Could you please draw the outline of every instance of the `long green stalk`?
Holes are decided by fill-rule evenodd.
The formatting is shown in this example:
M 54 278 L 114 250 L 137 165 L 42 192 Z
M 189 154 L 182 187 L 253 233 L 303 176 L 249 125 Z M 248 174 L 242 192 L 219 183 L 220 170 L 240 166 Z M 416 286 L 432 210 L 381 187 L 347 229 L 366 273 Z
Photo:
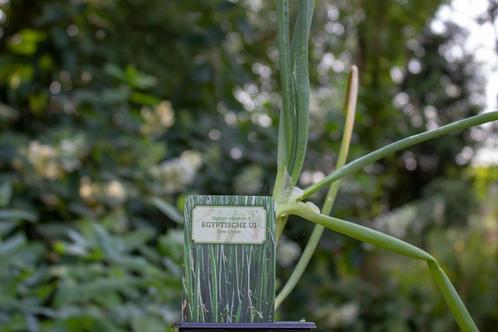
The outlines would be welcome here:
M 355 160 L 336 170 L 320 181 L 304 190 L 303 194 L 300 198 L 300 200 L 310 196 L 323 188 L 332 182 L 351 174 L 380 159 L 399 151 L 428 140 L 462 130 L 485 123 L 498 120 L 498 112 L 490 112 L 481 114 L 446 125 L 439 128 L 408 137 L 396 142 L 383 147 Z
M 282 108 L 280 113 L 278 159 L 278 170 L 277 179 L 274 191 L 279 192 L 286 189 L 282 187 L 286 176 L 290 178 L 290 184 L 295 185 L 301 171 L 305 156 L 308 138 L 309 104 L 308 46 L 310 29 L 314 6 L 314 0 L 300 0 L 298 13 L 295 21 L 292 42 L 290 46 L 289 27 L 289 5 L 287 0 L 278 0 L 277 5 L 278 27 L 278 40 L 282 95 Z
M 392 251 L 401 255 L 421 260 L 426 261 L 433 278 L 462 331 L 469 331 L 474 332 L 478 330 L 463 302 L 453 286 L 451 282 L 434 257 L 423 250 L 403 241 L 375 230 L 350 222 L 321 214 L 316 212 L 306 204 L 299 202 L 291 212 L 291 213 L 329 229 L 386 250 Z
M 295 150 L 288 169 L 293 184 L 295 184 L 301 172 L 306 152 L 308 139 L 309 105 L 309 84 L 308 61 L 308 47 L 309 35 L 314 6 L 314 0 L 300 0 L 298 14 L 296 20 L 291 48 L 292 84 L 295 90 L 295 119 L 294 117 Z
M 342 167 L 346 162 L 349 151 L 354 124 L 356 106 L 358 90 L 358 71 L 356 66 L 352 66 L 348 81 L 346 96 L 344 106 L 344 112 L 346 116 L 339 154 L 336 164 L 336 169 Z M 324 230 L 323 226 L 316 224 L 304 250 L 300 258 L 291 275 L 282 289 L 275 299 L 275 308 L 279 307 L 297 285 L 311 259 L 311 258 L 317 247 Z M 330 187 L 322 208 L 322 213 L 328 215 L 330 214 L 340 186 L 340 181 L 334 181 Z
M 285 200 L 285 196 L 289 193 L 296 184 L 302 168 L 306 152 L 308 137 L 309 107 L 309 84 L 308 61 L 308 49 L 309 35 L 314 6 L 314 0 L 300 0 L 298 13 L 295 21 L 291 47 L 289 44 L 289 5 L 287 0 L 279 0 L 277 4 L 278 26 L 278 39 L 282 92 L 282 109 L 280 113 L 278 156 L 278 166 L 276 179 L 272 196 L 278 201 Z M 276 230 L 276 242 L 280 238 L 287 221 L 287 217 L 283 216 L 277 219 Z
M 293 131 L 294 107 L 292 100 L 293 94 L 291 72 L 289 28 L 289 5 L 287 0 L 278 0 L 277 5 L 278 35 L 279 58 L 282 98 L 282 108 L 280 112 L 279 145 L 278 143 L 278 160 L 279 172 L 285 172 L 290 163 L 289 159 L 292 154 L 294 138 L 295 135 Z

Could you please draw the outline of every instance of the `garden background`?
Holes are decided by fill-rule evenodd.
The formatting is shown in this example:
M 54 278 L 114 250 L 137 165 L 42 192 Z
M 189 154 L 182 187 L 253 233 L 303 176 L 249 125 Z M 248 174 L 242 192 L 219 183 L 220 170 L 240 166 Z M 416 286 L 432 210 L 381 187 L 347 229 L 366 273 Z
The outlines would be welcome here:
M 274 1 L 52 0 L 0 0 L 0 331 L 163 331 L 180 316 L 183 204 L 188 193 L 269 195 L 276 170 L 277 127 L 280 96 Z M 351 155 L 355 157 L 397 139 L 496 107 L 496 97 L 489 83 L 497 71 L 498 2 L 493 1 L 382 0 L 318 1 L 311 33 L 310 54 L 311 91 L 309 148 L 300 187 L 318 181 L 334 167 L 344 120 L 341 111 L 349 65 L 358 64 L 360 71 L 360 95 Z M 481 330 L 494 331 L 498 323 L 498 210 L 497 125 L 488 125 L 428 142 L 384 160 L 345 180 L 333 213 L 404 239 L 433 253 L 447 270 Z M 327 231 L 302 281 L 277 313 L 278 320 L 315 320 L 322 331 L 456 331 L 454 320 L 425 269 L 424 264 L 378 250 Z M 290 221 L 279 250 L 277 283 L 282 284 L 290 273 L 313 226 L 296 219 Z M 484 45 L 488 50 L 468 45 L 474 29 L 493 42 Z M 469 20 L 456 20 L 467 13 Z

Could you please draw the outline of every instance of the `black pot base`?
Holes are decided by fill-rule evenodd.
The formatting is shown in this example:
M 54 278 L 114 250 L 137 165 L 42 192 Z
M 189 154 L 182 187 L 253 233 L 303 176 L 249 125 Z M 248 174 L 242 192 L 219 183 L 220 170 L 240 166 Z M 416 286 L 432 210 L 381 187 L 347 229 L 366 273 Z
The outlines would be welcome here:
M 235 331 L 240 332 L 253 331 L 276 332 L 302 332 L 315 330 L 316 326 L 314 322 L 279 322 L 257 323 L 205 323 L 183 322 L 174 323 L 174 331 L 183 332 L 205 331 L 214 332 Z

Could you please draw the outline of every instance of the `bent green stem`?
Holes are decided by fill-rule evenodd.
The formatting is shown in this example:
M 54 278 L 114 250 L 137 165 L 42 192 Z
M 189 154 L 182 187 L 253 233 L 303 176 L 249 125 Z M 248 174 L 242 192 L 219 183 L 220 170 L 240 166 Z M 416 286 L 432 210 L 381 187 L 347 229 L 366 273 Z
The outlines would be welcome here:
M 423 250 L 399 239 L 372 229 L 347 221 L 317 213 L 306 204 L 301 202 L 295 205 L 295 208 L 289 212 L 333 231 L 373 245 L 377 247 L 391 251 L 401 255 L 425 261 L 428 265 L 431 274 L 439 290 L 453 314 L 462 331 L 478 331 L 477 327 L 457 292 L 449 279 L 435 258 Z
M 336 168 L 342 167 L 346 162 L 349 151 L 354 123 L 358 89 L 358 71 L 356 66 L 352 66 L 348 81 L 346 96 L 344 106 L 344 110 L 346 117 L 339 155 L 336 164 Z M 300 258 L 291 275 L 282 289 L 275 299 L 275 309 L 277 309 L 280 305 L 288 296 L 296 286 L 302 276 L 314 253 L 317 247 L 324 230 L 323 226 L 316 224 L 312 233 Z M 330 187 L 322 208 L 322 213 L 328 215 L 331 211 L 340 186 L 340 181 L 335 181 Z M 279 234 L 278 229 L 276 234 Z
M 488 112 L 448 124 L 439 128 L 411 136 L 383 147 L 355 160 L 336 170 L 320 181 L 304 190 L 303 194 L 298 200 L 302 200 L 310 196 L 323 188 L 327 185 L 343 177 L 351 174 L 380 159 L 399 151 L 428 140 L 455 132 L 461 131 L 471 127 L 498 120 L 498 112 Z

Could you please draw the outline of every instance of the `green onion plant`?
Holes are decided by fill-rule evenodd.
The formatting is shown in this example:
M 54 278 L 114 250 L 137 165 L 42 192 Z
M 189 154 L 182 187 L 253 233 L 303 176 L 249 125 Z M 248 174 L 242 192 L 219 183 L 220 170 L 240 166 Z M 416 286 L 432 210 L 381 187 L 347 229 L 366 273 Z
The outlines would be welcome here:
M 289 29 L 289 0 L 277 0 L 278 38 L 282 104 L 280 115 L 278 143 L 278 167 L 273 193 L 277 206 L 276 241 L 280 238 L 289 216 L 294 215 L 315 224 L 313 231 L 303 252 L 293 272 L 276 297 L 275 309 L 281 304 L 295 287 L 301 277 L 317 246 L 324 229 L 339 233 L 407 257 L 425 261 L 436 285 L 462 331 L 478 331 L 477 327 L 459 295 L 437 260 L 427 252 L 397 238 L 355 223 L 329 216 L 343 177 L 352 174 L 385 157 L 422 142 L 485 123 L 498 120 L 498 112 L 487 112 L 409 137 L 382 147 L 348 163 L 347 159 L 354 123 L 356 102 L 358 91 L 358 70 L 354 65 L 350 71 L 344 106 L 345 121 L 339 155 L 335 169 L 322 180 L 302 190 L 296 186 L 302 168 L 307 146 L 308 132 L 309 86 L 308 63 L 308 41 L 314 6 L 314 0 L 300 0 L 292 34 Z M 328 190 L 321 209 L 305 199 L 322 190 Z
M 405 138 L 380 148 L 352 161 L 347 162 L 348 153 L 355 120 L 355 112 L 358 89 L 358 69 L 353 65 L 350 70 L 344 106 L 345 121 L 341 144 L 335 169 L 320 181 L 304 189 L 298 188 L 297 183 L 302 169 L 307 147 L 308 136 L 309 102 L 308 43 L 314 7 L 314 0 L 299 0 L 298 8 L 291 35 L 289 27 L 289 0 L 277 0 L 278 40 L 282 103 L 279 120 L 277 173 L 272 195 L 276 204 L 276 223 L 275 240 L 276 246 L 284 230 L 289 216 L 294 215 L 315 224 L 313 231 L 301 256 L 292 273 L 275 298 L 275 310 L 279 307 L 297 285 L 318 245 L 321 236 L 325 229 L 342 234 L 377 247 L 414 259 L 425 261 L 437 288 L 447 304 L 462 331 L 479 331 L 458 293 L 437 260 L 429 253 L 397 238 L 355 223 L 330 216 L 334 201 L 338 193 L 342 179 L 385 157 L 425 141 L 486 123 L 498 120 L 498 111 L 483 113 Z M 305 199 L 322 190 L 328 190 L 321 209 Z M 168 215 L 172 214 L 170 206 L 154 202 L 154 204 Z M 205 255 L 216 255 L 216 252 L 206 252 Z

